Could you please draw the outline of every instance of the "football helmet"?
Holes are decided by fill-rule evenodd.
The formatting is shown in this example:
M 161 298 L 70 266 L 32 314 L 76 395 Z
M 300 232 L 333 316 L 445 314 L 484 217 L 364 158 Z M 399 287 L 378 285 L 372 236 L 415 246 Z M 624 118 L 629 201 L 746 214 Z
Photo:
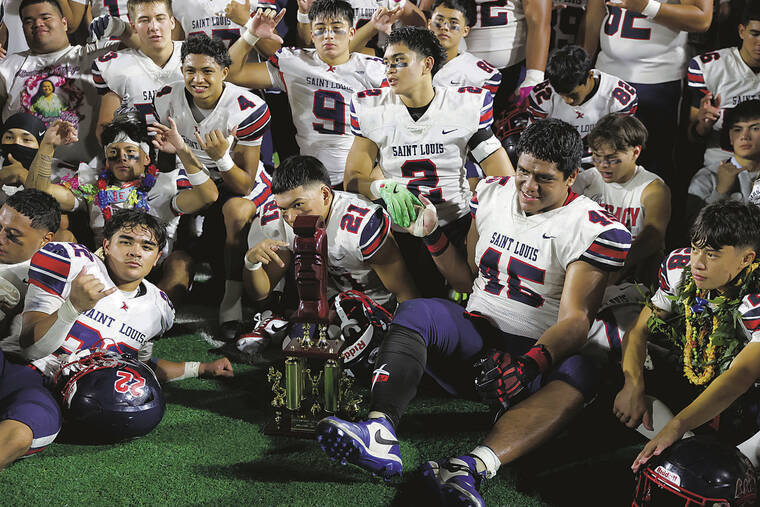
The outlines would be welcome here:
M 659 456 L 654 456 L 637 474 L 633 503 L 634 507 L 652 506 L 656 507 L 681 506 L 754 506 L 757 498 L 755 470 L 750 461 L 734 446 L 722 443 L 709 437 L 697 436 L 678 441 Z
M 165 412 L 165 402 L 161 387 L 152 369 L 136 359 L 103 349 L 96 349 L 77 352 L 68 359 L 55 379 L 56 391 L 59 395 L 67 435 L 92 443 L 111 443 L 133 439 L 147 434 L 159 424 Z
M 334 301 L 335 310 L 339 318 L 342 337 L 345 343 L 342 353 L 344 369 L 352 375 L 362 380 L 368 380 L 374 367 L 374 363 L 380 344 L 392 321 L 392 314 L 360 291 L 348 290 L 337 295 Z
M 518 158 L 517 151 L 517 145 L 521 134 L 529 124 L 529 114 L 526 109 L 514 108 L 504 112 L 497 121 L 494 126 L 494 131 L 497 138 L 500 139 L 501 143 L 508 155 L 513 166 L 516 167 Z

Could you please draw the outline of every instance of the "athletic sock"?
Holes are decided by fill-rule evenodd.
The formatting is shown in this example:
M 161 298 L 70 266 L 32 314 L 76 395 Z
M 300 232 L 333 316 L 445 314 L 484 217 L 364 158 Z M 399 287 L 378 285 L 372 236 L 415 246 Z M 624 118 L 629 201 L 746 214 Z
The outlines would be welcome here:
M 219 309 L 219 322 L 222 323 L 234 321 L 238 322 L 242 320 L 242 305 L 243 283 L 240 281 L 230 280 L 226 280 L 224 296 Z

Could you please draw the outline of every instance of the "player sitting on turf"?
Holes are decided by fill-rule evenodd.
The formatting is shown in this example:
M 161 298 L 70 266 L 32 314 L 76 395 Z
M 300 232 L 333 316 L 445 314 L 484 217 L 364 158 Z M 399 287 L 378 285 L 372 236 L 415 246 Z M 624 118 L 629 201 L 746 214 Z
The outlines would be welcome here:
M 0 208 L 0 298 L 2 336 L 9 335 L 0 342 L 0 471 L 21 456 L 35 454 L 42 450 L 55 439 L 61 427 L 60 412 L 57 404 L 48 390 L 43 387 L 43 379 L 38 373 L 22 365 L 9 362 L 3 352 L 18 352 L 20 321 L 14 319 L 21 310 L 28 285 L 26 279 L 31 258 L 38 249 L 50 241 L 59 225 L 61 212 L 57 202 L 51 197 L 37 190 L 21 190 L 10 197 Z
M 25 302 L 20 342 L 23 355 L 45 376 L 51 378 L 58 372 L 65 357 L 80 350 L 98 347 L 113 350 L 139 359 L 152 367 L 161 381 L 172 381 L 201 375 L 216 376 L 233 376 L 232 367 L 227 358 L 209 362 L 176 362 L 152 358 L 153 339 L 159 337 L 171 328 L 174 318 L 174 309 L 166 294 L 145 278 L 158 261 L 167 239 L 165 227 L 152 215 L 138 210 L 119 210 L 106 222 L 103 233 L 103 261 L 80 244 L 50 242 L 32 257 L 29 273 L 29 288 Z
M 152 162 L 155 158 L 146 126 L 135 113 L 119 114 L 102 132 L 106 162 L 104 168 L 98 169 L 82 164 L 76 174 L 62 178 L 61 184 L 50 184 L 51 157 L 57 148 L 76 141 L 77 133 L 72 124 L 58 120 L 46 132 L 27 178 L 27 187 L 39 189 L 55 197 L 65 211 L 86 209 L 97 245 L 102 243 L 104 227 L 116 209 L 134 208 L 155 216 L 168 224 L 168 238 L 163 265 L 163 278 L 158 284 L 173 296 L 181 295 L 190 286 L 191 264 L 188 254 L 173 249 L 179 217 L 183 213 L 194 213 L 214 202 L 218 196 L 216 187 L 178 133 L 173 120 L 169 119 L 169 127 L 157 123 L 152 129 L 158 134 L 153 138 L 156 146 L 170 153 L 175 153 L 186 168 L 161 173 Z
M 294 156 L 285 160 L 276 170 L 272 183 L 272 195 L 251 228 L 249 239 L 250 248 L 246 255 L 246 285 L 253 300 L 264 301 L 292 265 L 294 237 L 293 224 L 298 215 L 320 215 L 325 220 L 328 243 L 328 297 L 334 297 L 337 293 L 352 289 L 358 290 L 392 311 L 397 301 L 404 301 L 417 297 L 417 291 L 409 275 L 390 228 L 390 220 L 386 212 L 379 206 L 358 195 L 331 189 L 329 177 L 323 164 L 312 156 Z
M 755 206 L 730 201 L 708 205 L 701 212 L 691 230 L 691 247 L 673 251 L 661 265 L 659 288 L 623 340 L 623 370 L 625 384 L 614 400 L 614 412 L 621 422 L 652 439 L 634 461 L 634 470 L 692 430 L 712 420 L 719 438 L 736 445 L 757 466 L 760 461 L 760 428 L 755 416 L 758 412 L 758 393 L 754 383 L 760 376 L 760 272 L 757 254 L 760 247 L 760 210 Z M 647 349 L 654 365 L 654 371 L 644 373 Z M 674 418 L 670 409 L 681 410 Z
M 474 387 L 495 408 L 504 409 L 487 438 L 469 454 L 423 465 L 424 476 L 443 495 L 483 505 L 477 487 L 483 478 L 493 477 L 501 464 L 509 463 L 547 440 L 569 421 L 595 393 L 599 374 L 592 361 L 578 352 L 587 342 L 590 326 L 598 310 L 610 271 L 621 269 L 631 242 L 630 232 L 596 203 L 571 191 L 583 149 L 581 138 L 571 125 L 554 119 L 539 121 L 527 128 L 520 138 L 518 166 L 515 177 L 489 178 L 480 182 L 470 204 L 474 218 L 467 238 L 467 262 L 451 244 L 429 208 L 425 210 L 425 241 L 439 268 L 457 291 L 472 291 L 466 310 L 444 299 L 418 299 L 401 303 L 374 364 L 381 365 L 373 374 L 369 420 L 354 424 L 331 416 L 320 422 L 317 438 L 327 454 L 389 477 L 403 470 L 395 429 L 412 398 L 425 371 L 453 395 L 474 396 Z M 480 374 L 471 367 L 478 358 L 485 359 Z
M 636 164 L 647 138 L 647 130 L 639 120 L 632 116 L 613 113 L 601 118 L 592 131 L 586 138 L 595 166 L 581 172 L 573 185 L 573 191 L 591 198 L 605 208 L 631 231 L 633 242 L 622 271 L 612 277 L 618 280 L 629 278 L 648 284 L 654 282 L 657 269 L 664 254 L 664 240 L 671 212 L 669 187 L 657 176 Z
M 238 321 L 242 320 L 242 264 L 245 251 L 245 231 L 259 207 L 268 195 L 270 179 L 259 160 L 262 137 L 269 125 L 270 115 L 266 103 L 252 92 L 225 81 L 231 62 L 223 41 L 201 34 L 190 36 L 182 45 L 182 71 L 185 80 L 165 87 L 157 93 L 154 102 L 157 118 L 166 125 L 168 117 L 174 119 L 180 134 L 195 156 L 208 168 L 220 191 L 219 203 L 204 212 L 204 236 L 213 258 L 223 258 L 225 282 L 224 296 L 219 308 L 219 319 L 225 339 L 233 339 Z

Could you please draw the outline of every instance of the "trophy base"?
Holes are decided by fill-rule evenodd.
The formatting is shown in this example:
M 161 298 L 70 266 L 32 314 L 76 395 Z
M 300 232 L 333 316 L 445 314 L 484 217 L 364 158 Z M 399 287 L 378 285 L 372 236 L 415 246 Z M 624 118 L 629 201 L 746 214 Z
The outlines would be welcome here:
M 316 429 L 321 418 L 317 419 L 309 418 L 295 414 L 282 413 L 281 415 L 277 414 L 264 426 L 263 431 L 265 435 L 276 436 L 285 436 L 298 438 L 313 439 L 316 437 Z M 330 416 L 326 412 L 323 417 Z

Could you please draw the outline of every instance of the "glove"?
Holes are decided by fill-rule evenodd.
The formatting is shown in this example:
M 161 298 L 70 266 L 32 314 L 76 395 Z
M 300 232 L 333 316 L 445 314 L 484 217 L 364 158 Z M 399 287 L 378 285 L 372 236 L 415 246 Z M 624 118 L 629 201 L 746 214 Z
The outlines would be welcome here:
M 123 34 L 127 27 L 127 23 L 122 20 L 122 19 L 105 14 L 93 19 L 89 26 L 89 41 L 96 42 L 104 38 L 117 37 Z
M 417 214 L 414 205 L 423 207 L 422 203 L 402 184 L 389 179 L 372 181 L 371 188 L 372 193 L 380 197 L 385 201 L 387 210 L 391 217 L 394 223 L 404 228 L 409 227 L 412 222 L 416 219 Z
M 544 72 L 534 69 L 527 69 L 525 78 L 518 88 L 515 94 L 516 105 L 520 108 L 527 106 L 528 99 L 534 86 L 540 83 L 544 80 Z
M 505 410 L 525 398 L 529 394 L 526 388 L 537 376 L 547 370 L 551 364 L 551 357 L 545 346 L 541 344 L 536 344 L 526 354 L 519 356 L 513 360 L 509 353 L 494 350 L 480 363 L 481 371 L 475 382 L 477 391 L 484 402 L 490 406 L 500 407 Z

